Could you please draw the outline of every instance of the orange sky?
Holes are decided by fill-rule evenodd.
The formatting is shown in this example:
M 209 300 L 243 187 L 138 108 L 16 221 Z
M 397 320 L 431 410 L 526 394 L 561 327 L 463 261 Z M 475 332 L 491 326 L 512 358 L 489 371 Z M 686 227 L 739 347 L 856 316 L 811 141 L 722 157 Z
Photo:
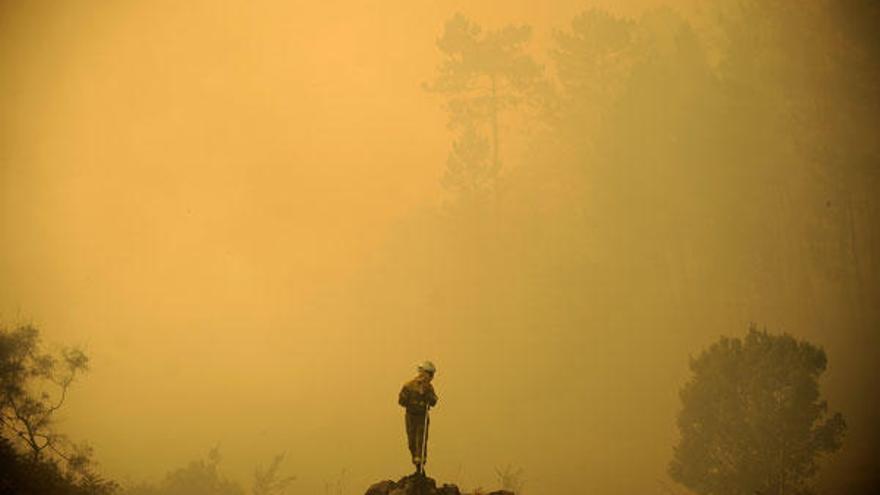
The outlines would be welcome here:
M 357 308 L 357 284 L 374 266 L 395 227 L 444 200 L 440 183 L 450 138 L 441 99 L 420 89 L 441 58 L 434 44 L 446 19 L 459 10 L 489 28 L 517 22 L 535 26 L 536 50 L 545 47 L 552 31 L 589 5 L 604 6 L 630 16 L 667 2 L 402 1 L 370 2 L 206 1 L 188 2 L 6 2 L 0 16 L 0 319 L 36 322 L 50 343 L 83 345 L 92 360 L 92 371 L 78 383 L 60 424 L 75 439 L 88 439 L 107 474 L 118 479 L 154 479 L 220 445 L 230 475 L 246 481 L 254 465 L 285 449 L 300 491 L 318 490 L 347 466 L 351 494 L 400 470 L 402 420 L 393 396 L 428 346 L 441 367 L 437 384 L 448 421 L 436 421 L 437 479 L 455 478 L 469 488 L 493 484 L 493 467 L 509 463 L 526 466 L 533 486 L 565 485 L 576 462 L 545 458 L 586 431 L 526 431 L 517 436 L 496 428 L 490 417 L 468 413 L 482 393 L 467 383 L 493 373 L 480 365 L 481 340 L 456 340 L 439 333 L 420 334 L 411 341 L 367 337 L 347 319 Z M 655 487 L 675 432 L 671 423 L 665 431 L 649 432 L 666 443 L 638 447 L 621 443 L 612 456 L 644 459 L 646 470 L 636 481 L 597 448 L 585 454 L 596 470 L 619 476 L 619 489 Z M 550 413 L 525 399 L 505 425 L 568 421 L 561 409 Z M 530 353 L 529 336 L 505 349 L 518 359 L 555 359 Z M 597 377 L 594 389 L 614 393 Z M 529 448 L 529 442 L 546 442 L 547 450 Z M 674 402 L 677 382 L 665 394 Z

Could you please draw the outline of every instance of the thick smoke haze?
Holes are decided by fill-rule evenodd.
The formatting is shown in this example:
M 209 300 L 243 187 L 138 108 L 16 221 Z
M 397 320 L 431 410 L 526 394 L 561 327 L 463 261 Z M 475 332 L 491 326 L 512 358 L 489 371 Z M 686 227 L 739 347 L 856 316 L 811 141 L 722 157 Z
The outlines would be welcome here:
M 92 446 L 102 474 L 123 484 L 153 481 L 218 447 L 225 475 L 247 486 L 255 467 L 286 451 L 284 469 L 297 477 L 289 493 L 363 493 L 371 483 L 411 471 L 397 392 L 424 358 L 437 363 L 438 405 L 432 417 L 430 475 L 468 490 L 497 486 L 496 467 L 522 467 L 526 493 L 689 493 L 667 476 L 689 359 L 723 335 L 742 336 L 751 323 L 810 341 L 828 353 L 821 393 L 848 422 L 843 448 L 820 463 L 819 493 L 867 493 L 879 480 L 880 413 L 874 383 L 880 368 L 880 241 L 877 10 L 870 2 L 634 1 L 478 1 L 1 2 L 0 7 L 0 327 L 32 322 L 48 346 L 79 345 L 90 357 L 90 371 L 76 382 L 58 418 L 57 429 Z M 499 116 L 499 172 L 468 192 L 449 152 L 462 135 L 450 94 L 430 90 L 446 56 L 437 44 L 457 12 L 489 33 L 509 25 L 532 28 L 521 51 L 535 62 L 539 75 Z

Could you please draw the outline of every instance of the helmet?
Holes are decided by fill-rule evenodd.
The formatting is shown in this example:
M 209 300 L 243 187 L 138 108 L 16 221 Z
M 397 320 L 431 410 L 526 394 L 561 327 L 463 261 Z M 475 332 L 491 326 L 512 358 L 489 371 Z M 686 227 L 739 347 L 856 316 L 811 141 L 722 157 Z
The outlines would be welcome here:
M 427 372 L 432 375 L 436 372 L 436 369 L 434 365 L 431 361 L 424 361 L 417 367 L 418 371 L 423 371 Z

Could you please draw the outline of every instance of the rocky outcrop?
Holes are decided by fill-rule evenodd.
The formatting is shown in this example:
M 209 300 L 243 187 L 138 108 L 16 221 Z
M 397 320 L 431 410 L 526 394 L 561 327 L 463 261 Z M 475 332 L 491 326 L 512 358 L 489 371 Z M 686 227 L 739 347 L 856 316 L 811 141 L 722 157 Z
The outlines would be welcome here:
M 435 480 L 422 474 L 414 474 L 404 477 L 396 482 L 389 480 L 381 481 L 370 486 L 365 495 L 467 495 L 462 493 L 456 485 L 452 484 L 444 484 L 438 488 Z M 514 495 L 512 492 L 500 490 L 485 495 Z

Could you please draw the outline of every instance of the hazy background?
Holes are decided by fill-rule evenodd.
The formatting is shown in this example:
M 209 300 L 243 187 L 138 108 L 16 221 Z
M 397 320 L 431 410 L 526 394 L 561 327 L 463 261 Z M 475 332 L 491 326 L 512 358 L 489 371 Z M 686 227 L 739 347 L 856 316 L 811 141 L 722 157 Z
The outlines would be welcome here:
M 718 16 L 736 2 L 390 1 L 379 2 L 79 2 L 2 2 L 0 13 L 0 319 L 36 323 L 49 343 L 83 345 L 93 368 L 73 390 L 60 429 L 93 445 L 104 472 L 120 481 L 154 479 L 219 445 L 226 473 L 243 483 L 276 452 L 287 451 L 286 469 L 297 476 L 293 493 L 316 493 L 343 477 L 347 493 L 362 493 L 371 483 L 410 471 L 397 392 L 423 358 L 435 361 L 440 402 L 433 418 L 429 473 L 439 481 L 493 488 L 495 466 L 522 466 L 528 493 L 662 493 L 675 434 L 674 419 L 689 357 L 722 335 L 743 335 L 750 321 L 824 346 L 830 363 L 823 384 L 831 409 L 843 412 L 849 427 L 843 447 L 822 474 L 822 485 L 837 493 L 855 493 L 877 483 L 880 410 L 876 399 L 879 282 L 876 17 L 860 15 L 864 2 L 808 2 L 797 8 L 770 1 L 777 16 L 764 25 L 729 28 Z M 503 182 L 490 208 L 469 209 L 441 184 L 451 138 L 442 96 L 423 91 L 443 57 L 435 45 L 446 20 L 459 11 L 487 29 L 529 23 L 534 33 L 529 49 L 565 103 L 561 117 L 510 111 L 502 124 Z M 636 25 L 644 44 L 625 69 L 636 81 L 587 91 L 566 81 L 552 52 L 576 15 L 595 6 Z M 761 44 L 768 31 L 784 34 L 771 53 Z

